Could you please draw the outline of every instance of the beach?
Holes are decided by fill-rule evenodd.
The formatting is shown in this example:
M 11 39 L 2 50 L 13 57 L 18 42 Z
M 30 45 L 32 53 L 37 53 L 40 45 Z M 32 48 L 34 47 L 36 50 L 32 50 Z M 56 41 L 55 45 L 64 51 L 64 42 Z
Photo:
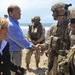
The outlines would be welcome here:
M 30 69 L 25 72 L 27 73 L 23 75 L 46 75 L 46 73 L 45 73 L 47 69 L 48 59 L 45 55 L 44 53 L 40 53 L 40 59 L 39 68 L 37 70 L 36 65 L 35 58 L 35 54 L 34 52 L 31 58 Z M 25 60 L 27 49 L 23 49 L 25 50 L 22 50 L 22 55 L 23 53 L 22 58 L 22 68 L 23 66 L 26 70 L 26 65 Z

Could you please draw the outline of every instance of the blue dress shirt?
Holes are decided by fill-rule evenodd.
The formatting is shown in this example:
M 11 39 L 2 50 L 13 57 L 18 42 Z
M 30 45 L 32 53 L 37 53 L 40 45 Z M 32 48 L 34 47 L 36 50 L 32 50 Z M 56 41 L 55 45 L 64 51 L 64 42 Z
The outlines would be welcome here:
M 7 41 L 9 42 L 10 46 L 9 45 L 9 50 L 12 51 L 22 50 L 24 48 L 31 49 L 33 45 L 33 44 L 26 39 L 25 39 L 22 31 L 19 25 L 19 22 L 11 17 L 9 15 L 8 19 L 9 23 L 8 32 Z

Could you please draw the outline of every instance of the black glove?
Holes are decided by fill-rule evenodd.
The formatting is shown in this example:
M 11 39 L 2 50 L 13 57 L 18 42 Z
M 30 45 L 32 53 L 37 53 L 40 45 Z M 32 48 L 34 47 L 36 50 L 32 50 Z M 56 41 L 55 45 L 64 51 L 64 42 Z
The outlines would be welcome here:
M 18 69 L 22 72 L 21 73 L 17 72 L 16 73 L 15 75 L 24 75 L 26 73 L 26 69 L 25 69 L 22 67 L 21 69 L 20 65 Z

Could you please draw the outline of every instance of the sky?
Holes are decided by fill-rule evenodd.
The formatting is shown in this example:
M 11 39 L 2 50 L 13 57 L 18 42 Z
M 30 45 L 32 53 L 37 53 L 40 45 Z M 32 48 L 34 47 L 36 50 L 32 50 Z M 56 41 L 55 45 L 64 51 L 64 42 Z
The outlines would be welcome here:
M 4 17 L 4 14 L 7 14 L 7 9 L 9 5 L 14 4 L 18 5 L 21 9 L 21 19 L 18 21 L 21 23 L 30 23 L 31 22 L 31 18 L 33 18 L 35 16 L 40 16 L 42 24 L 43 23 L 51 23 L 55 22 L 53 19 L 52 15 L 51 6 L 56 3 L 59 2 L 64 2 L 66 4 L 72 4 L 72 6 L 68 8 L 70 9 L 74 7 L 75 7 L 75 0 L 0 0 L 0 17 Z

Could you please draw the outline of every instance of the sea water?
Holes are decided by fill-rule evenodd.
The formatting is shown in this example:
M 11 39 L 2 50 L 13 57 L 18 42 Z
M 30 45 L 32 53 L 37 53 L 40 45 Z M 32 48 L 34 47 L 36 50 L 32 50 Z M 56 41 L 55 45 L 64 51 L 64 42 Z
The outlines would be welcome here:
M 22 30 L 24 35 L 26 35 L 28 31 L 29 25 L 31 25 L 31 23 L 21 23 L 20 26 Z M 42 24 L 45 28 L 45 35 L 46 35 L 48 30 L 52 24 L 53 23 L 42 23 Z

